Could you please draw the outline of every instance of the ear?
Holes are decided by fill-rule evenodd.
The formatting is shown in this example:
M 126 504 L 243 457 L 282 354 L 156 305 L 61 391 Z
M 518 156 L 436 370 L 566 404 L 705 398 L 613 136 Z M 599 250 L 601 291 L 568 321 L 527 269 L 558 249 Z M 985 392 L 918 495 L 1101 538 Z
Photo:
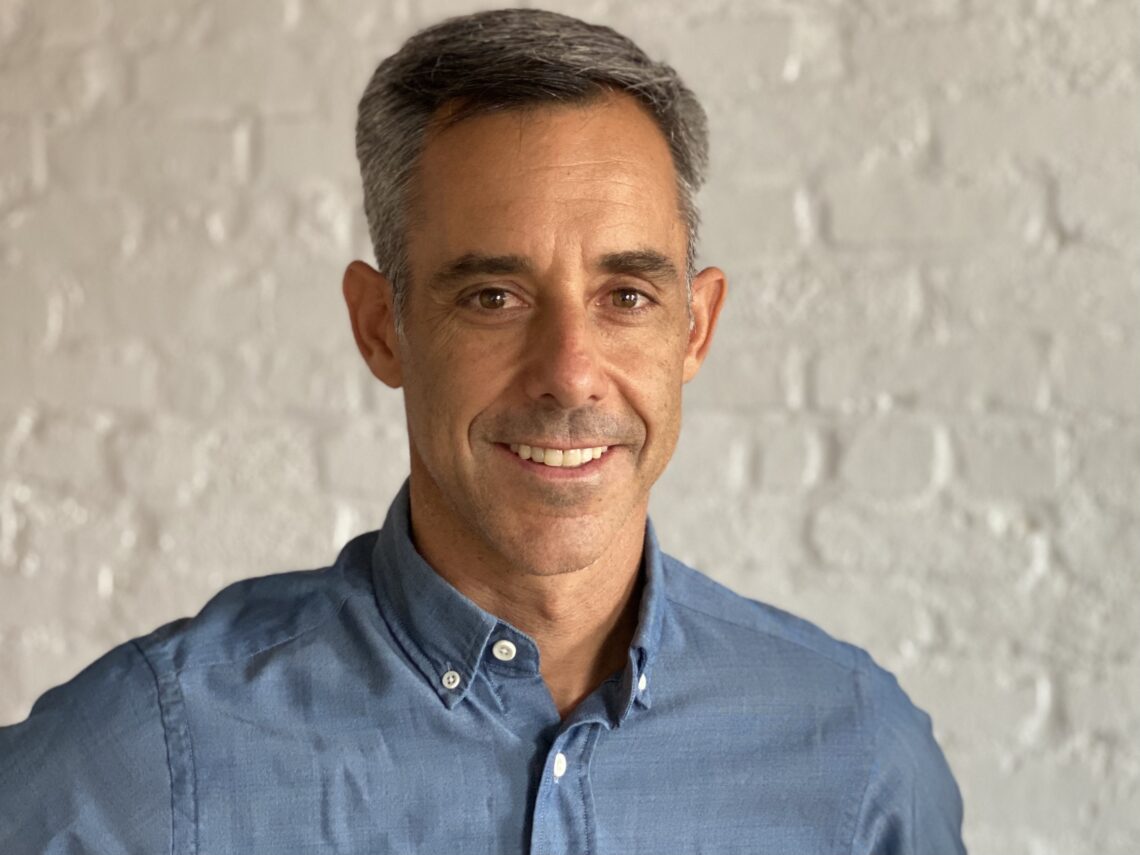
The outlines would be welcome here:
M 684 364 L 683 379 L 686 383 L 695 377 L 707 354 L 727 291 L 727 281 L 724 273 L 719 268 L 709 267 L 697 274 L 692 284 L 691 319 L 687 352 Z
M 402 385 L 402 369 L 397 338 L 392 285 L 388 279 L 363 261 L 353 261 L 346 269 L 343 280 L 343 291 L 355 340 L 359 350 L 374 376 L 390 387 L 397 388 Z

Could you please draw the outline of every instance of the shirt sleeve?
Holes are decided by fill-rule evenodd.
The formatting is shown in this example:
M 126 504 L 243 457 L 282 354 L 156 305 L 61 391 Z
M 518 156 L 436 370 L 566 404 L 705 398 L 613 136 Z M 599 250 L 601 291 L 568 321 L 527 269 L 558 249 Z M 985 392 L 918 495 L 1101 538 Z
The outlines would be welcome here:
M 37 701 L 26 721 L 0 729 L 0 852 L 80 855 L 84 853 L 166 853 L 171 851 L 171 787 L 167 751 L 154 673 L 137 646 L 130 642 L 109 652 L 68 683 L 47 692 Z
M 966 855 L 961 834 L 963 808 L 960 792 L 945 758 L 934 737 L 929 716 L 914 706 L 894 677 L 872 665 L 870 696 L 872 702 L 875 751 L 869 779 L 863 796 L 851 847 L 852 855 Z

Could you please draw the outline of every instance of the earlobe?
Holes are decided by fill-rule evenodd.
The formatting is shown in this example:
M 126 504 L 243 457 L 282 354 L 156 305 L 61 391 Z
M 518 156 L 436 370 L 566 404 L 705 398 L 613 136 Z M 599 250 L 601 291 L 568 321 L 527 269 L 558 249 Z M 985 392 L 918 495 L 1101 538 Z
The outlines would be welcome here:
M 692 283 L 691 319 L 687 351 L 684 364 L 683 379 L 686 383 L 695 377 L 707 354 L 727 291 L 727 281 L 723 271 L 715 267 L 708 267 L 697 274 Z
M 396 330 L 392 286 L 386 277 L 363 261 L 354 261 L 347 267 L 344 275 L 342 289 L 357 347 L 374 376 L 393 389 L 402 386 L 402 371 Z

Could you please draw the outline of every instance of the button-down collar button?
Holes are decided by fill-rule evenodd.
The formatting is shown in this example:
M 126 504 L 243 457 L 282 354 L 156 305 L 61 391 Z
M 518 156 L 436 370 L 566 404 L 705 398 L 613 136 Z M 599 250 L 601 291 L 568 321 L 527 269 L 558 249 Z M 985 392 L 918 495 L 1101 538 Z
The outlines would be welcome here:
M 647 686 L 647 678 L 644 673 L 639 676 L 637 687 L 639 692 L 644 692 Z
M 452 690 L 458 687 L 461 681 L 459 673 L 454 670 L 450 670 L 442 675 L 442 683 L 445 688 Z
M 559 752 L 555 757 L 553 767 L 553 772 L 555 779 L 561 778 L 565 773 L 567 769 L 567 759 L 563 753 Z
M 509 662 L 515 658 L 517 651 L 515 644 L 508 640 L 503 639 L 496 642 L 491 649 L 496 659 L 505 662 Z

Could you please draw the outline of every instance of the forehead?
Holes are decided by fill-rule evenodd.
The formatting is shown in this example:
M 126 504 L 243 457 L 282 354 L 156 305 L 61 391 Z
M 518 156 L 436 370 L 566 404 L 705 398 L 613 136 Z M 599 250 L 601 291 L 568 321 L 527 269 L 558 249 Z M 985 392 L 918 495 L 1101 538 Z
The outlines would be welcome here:
M 651 116 L 630 96 L 609 95 L 583 104 L 533 107 L 478 115 L 430 132 L 420 161 L 415 190 L 414 214 L 408 240 L 410 258 L 480 252 L 524 254 L 539 259 L 565 249 L 599 253 L 627 250 L 634 245 L 650 245 L 670 254 L 685 245 L 678 200 L 676 175 L 667 142 Z

